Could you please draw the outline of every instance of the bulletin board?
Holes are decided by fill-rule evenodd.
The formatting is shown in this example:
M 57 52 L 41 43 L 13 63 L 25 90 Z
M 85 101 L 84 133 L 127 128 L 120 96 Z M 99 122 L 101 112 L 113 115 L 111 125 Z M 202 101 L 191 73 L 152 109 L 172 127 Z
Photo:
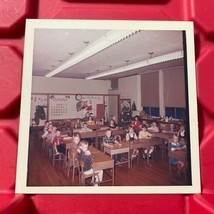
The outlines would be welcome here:
M 102 95 L 101 96 L 97 95 L 50 95 L 48 96 L 49 104 L 49 118 L 50 120 L 57 119 L 78 118 L 83 118 L 92 115 L 93 117 L 97 117 L 97 105 L 100 104 L 104 104 L 104 99 Z
M 31 116 L 30 118 L 31 122 L 31 126 L 36 125 L 43 126 L 45 121 L 48 120 L 66 119 L 71 118 L 82 118 L 87 117 L 90 115 L 94 117 L 99 117 L 97 118 L 105 117 L 106 113 L 105 105 L 106 106 L 104 97 L 110 95 L 100 95 L 66 94 L 68 95 L 62 94 L 32 94 L 31 99 Z M 39 122 L 37 125 L 34 120 L 35 118 L 35 113 L 39 106 L 44 112 L 43 118 L 39 118 Z

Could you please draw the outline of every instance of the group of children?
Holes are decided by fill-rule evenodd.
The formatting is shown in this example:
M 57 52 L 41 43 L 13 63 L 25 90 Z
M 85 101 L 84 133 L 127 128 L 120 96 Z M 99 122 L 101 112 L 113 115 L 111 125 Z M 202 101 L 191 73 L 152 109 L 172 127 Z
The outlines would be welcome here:
M 83 162 L 83 172 L 85 175 L 92 174 L 93 172 L 93 158 L 91 153 L 88 148 L 89 144 L 88 141 L 84 140 L 81 139 L 80 133 L 74 133 L 72 137 L 72 143 L 70 151 L 68 153 L 68 157 L 70 157 L 75 154 L 78 158 L 78 160 Z M 49 145 L 48 146 L 49 155 L 51 158 L 53 151 L 56 155 L 61 153 L 65 155 L 66 155 L 66 149 L 64 145 L 63 146 L 64 142 L 62 135 L 61 137 L 61 132 L 48 121 L 46 121 L 45 124 L 42 137 L 44 142 Z M 95 173 L 97 173 L 97 175 L 95 178 L 95 186 L 99 185 L 98 184 L 98 181 L 101 182 L 103 177 L 103 170 L 95 171 Z
M 78 159 L 82 161 L 84 164 L 83 170 L 84 174 L 89 174 L 93 172 L 93 158 L 88 148 L 90 142 L 86 140 L 81 140 L 80 133 L 85 131 L 93 131 L 88 128 L 88 123 L 86 122 L 81 125 L 81 129 L 79 133 L 74 133 L 72 137 L 73 141 L 71 151 L 78 154 Z M 59 130 L 48 121 L 45 123 L 44 132 L 42 138 L 47 142 L 49 154 L 50 158 L 53 153 L 57 154 L 61 153 L 66 154 L 66 151 L 63 140 L 60 130 Z M 153 136 L 152 132 L 160 132 L 156 122 L 153 122 L 150 127 L 146 123 L 144 120 L 141 124 L 137 117 L 136 117 L 133 123 L 129 127 L 125 137 L 126 141 L 134 141 L 140 139 L 151 139 Z M 176 131 L 174 126 L 170 125 L 165 131 L 175 133 L 169 145 L 171 151 L 186 148 L 184 144 L 180 143 L 181 140 L 185 138 L 186 135 L 184 126 L 182 125 L 179 130 L 180 131 L 174 132 Z M 109 127 L 106 131 L 104 136 L 102 140 L 104 146 L 110 147 L 114 144 L 121 144 L 121 136 L 112 136 L 112 129 L 118 128 L 114 120 L 110 120 Z M 170 163 L 178 165 L 178 171 L 180 172 L 184 171 L 185 165 L 181 160 L 170 159 Z M 144 149 L 142 153 L 142 157 L 146 159 L 147 155 L 150 159 L 155 148 L 152 145 L 148 150 Z M 103 171 L 99 169 L 98 173 L 98 177 L 96 177 L 96 181 L 102 181 Z M 139 149 L 134 149 L 132 153 L 132 158 L 136 158 L 139 154 Z M 115 162 L 120 163 L 122 158 L 121 154 L 115 155 Z M 134 132 L 137 128 L 138 133 Z
M 130 126 L 126 135 L 126 140 L 128 141 L 132 141 L 140 139 L 149 139 L 153 137 L 152 133 L 160 131 L 158 127 L 156 122 L 152 122 L 151 126 L 149 127 L 144 120 L 142 123 L 138 120 L 138 117 L 135 117 L 134 121 L 132 121 L 131 126 Z M 173 152 L 179 150 L 186 149 L 185 140 L 185 139 L 187 135 L 184 125 L 181 125 L 178 130 L 173 123 L 171 123 L 161 132 L 166 133 L 172 133 L 173 135 L 168 144 L 169 148 L 169 151 Z M 179 175 L 185 171 L 185 164 L 183 161 L 175 159 L 176 158 L 170 158 L 170 163 L 176 165 L 178 169 L 177 174 Z M 152 145 L 149 150 L 145 149 L 143 150 L 142 157 L 145 158 L 148 156 L 150 159 L 154 149 Z M 134 149 L 132 154 L 132 158 L 134 158 L 139 155 L 139 151 L 138 149 Z M 138 134 L 134 131 L 137 130 Z

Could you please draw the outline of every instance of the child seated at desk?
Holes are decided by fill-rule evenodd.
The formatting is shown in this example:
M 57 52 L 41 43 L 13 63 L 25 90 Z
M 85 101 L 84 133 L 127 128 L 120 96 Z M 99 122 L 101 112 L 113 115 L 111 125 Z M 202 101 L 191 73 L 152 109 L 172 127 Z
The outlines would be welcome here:
M 187 135 L 186 133 L 185 126 L 182 124 L 179 129 L 178 133 L 177 134 L 180 142 L 181 139 L 182 140 L 184 141 Z
M 161 131 L 164 133 L 176 133 L 178 131 L 174 124 L 175 123 L 171 123 L 165 127 L 166 128 Z
M 82 127 L 82 123 L 79 118 L 77 118 L 75 123 L 74 126 L 75 129 L 81 129 Z
M 179 138 L 177 134 L 174 134 L 170 142 L 170 151 L 172 152 L 184 149 L 186 149 L 186 145 L 182 143 L 179 142 Z M 170 163 L 174 165 L 177 165 L 178 171 L 177 170 L 177 174 L 180 178 L 181 173 L 184 173 L 185 169 L 185 163 L 183 161 L 175 159 L 176 158 L 170 157 Z
M 88 125 L 85 121 L 85 123 L 83 123 L 83 127 L 79 130 L 80 134 L 82 132 L 92 132 L 93 130 L 89 128 L 88 129 Z
M 85 175 L 93 174 L 93 159 L 91 153 L 88 149 L 88 142 L 84 140 L 81 140 L 79 144 L 79 160 L 83 162 L 83 171 Z M 98 186 L 97 181 L 102 182 L 103 176 L 103 170 L 99 170 L 94 172 L 99 174 L 97 175 L 99 176 L 95 176 L 95 182 L 96 182 L 95 186 Z
M 117 124 L 116 123 L 112 118 L 109 123 L 109 128 L 114 129 L 118 128 L 117 127 Z
M 112 130 L 108 128 L 106 131 L 105 136 L 103 138 L 103 145 L 107 147 L 113 147 L 113 144 L 119 144 L 119 142 L 115 139 L 116 138 L 112 136 Z M 122 158 L 122 156 L 123 155 L 119 154 L 117 155 L 116 156 L 116 163 L 120 163 Z
M 77 151 L 79 147 L 79 143 L 81 138 L 79 133 L 74 133 L 72 137 L 72 143 L 71 148 L 75 153 Z
M 88 132 L 92 132 L 93 130 L 89 128 L 88 127 L 87 123 L 85 123 L 87 122 L 83 123 L 83 127 L 82 128 L 79 132 L 79 133 Z M 90 146 L 93 142 L 93 138 L 86 138 L 85 140 L 89 142 Z
M 91 117 L 93 116 L 89 116 L 87 123 L 86 121 L 87 125 L 95 125 L 95 122 L 93 118 Z
M 55 136 L 53 141 L 55 153 L 57 154 L 62 153 L 65 155 L 66 154 L 66 150 L 64 146 L 63 145 L 64 141 L 63 143 L 63 137 L 62 139 L 60 130 L 57 130 L 56 132 L 56 136 Z
M 152 135 L 149 131 L 148 133 L 147 127 L 146 125 L 142 125 L 142 129 L 139 133 L 139 139 L 149 139 L 153 136 Z M 146 158 L 147 154 L 150 156 L 148 157 L 151 158 L 151 156 L 154 150 L 154 148 L 155 147 L 151 146 L 149 151 L 149 155 L 147 149 L 146 148 L 142 154 L 142 157 L 145 158 Z
M 126 139 L 127 141 L 131 141 L 138 140 L 138 136 L 137 135 L 134 131 L 133 127 L 130 126 L 128 130 L 128 133 L 126 135 Z M 132 158 L 134 158 L 139 154 L 139 150 L 137 149 L 133 149 L 132 156 Z
M 148 129 L 149 132 L 159 132 L 159 129 L 156 122 L 152 122 L 152 124 Z
M 137 133 L 138 134 L 142 124 L 141 125 L 141 121 L 140 121 L 138 116 L 135 116 L 133 121 L 131 122 L 131 126 L 132 126 L 136 134 Z

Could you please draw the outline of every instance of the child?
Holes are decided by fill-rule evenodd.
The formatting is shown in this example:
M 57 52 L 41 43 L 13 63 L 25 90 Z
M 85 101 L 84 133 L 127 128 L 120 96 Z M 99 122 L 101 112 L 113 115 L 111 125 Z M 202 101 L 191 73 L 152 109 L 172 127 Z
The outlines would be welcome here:
M 80 133 L 83 132 L 92 132 L 93 130 L 89 128 L 88 129 L 88 125 L 85 121 L 85 123 L 83 123 L 83 126 L 81 130 L 80 129 Z
M 83 161 L 84 165 L 83 167 L 83 171 L 85 175 L 93 174 L 93 170 L 92 165 L 93 159 L 91 154 L 89 150 L 88 149 L 88 142 L 84 140 L 81 140 L 79 144 L 80 153 L 79 154 L 79 160 Z M 103 170 L 99 170 L 94 172 L 99 174 L 97 175 L 99 176 L 95 176 L 95 182 L 96 182 L 95 186 L 98 186 L 97 181 L 98 183 L 98 179 L 101 183 L 102 182 L 103 176 Z
M 142 129 L 139 133 L 139 139 L 149 139 L 153 136 L 152 135 L 149 131 L 148 133 L 147 127 L 146 125 L 142 125 Z M 149 152 L 149 158 L 151 158 L 151 156 L 154 150 L 154 148 L 155 147 L 151 146 Z M 146 158 L 148 152 L 147 149 L 145 149 L 142 155 L 143 158 Z
M 112 118 L 109 123 L 109 128 L 113 129 L 117 128 L 117 124 L 116 123 Z
M 47 128 L 45 130 L 42 136 L 43 139 L 46 139 L 48 135 L 52 132 L 53 125 L 49 124 Z
M 135 130 L 139 130 L 141 126 L 141 123 L 138 117 L 136 115 L 133 122 L 132 120 L 132 126 L 134 129 Z
M 159 129 L 156 122 L 152 122 L 151 128 L 150 126 L 148 129 L 148 131 L 151 132 L 159 132 Z
M 167 125 L 165 129 L 161 131 L 166 133 L 167 132 L 172 133 L 176 133 L 177 131 L 177 130 L 174 124 L 173 123 L 169 123 L 171 124 Z
M 87 122 L 83 123 L 83 127 L 82 128 L 79 132 L 81 133 L 86 132 L 92 132 L 93 130 L 89 128 L 88 127 L 87 123 L 85 123 Z M 89 142 L 90 146 L 93 142 L 93 138 L 86 138 L 85 140 Z
M 103 145 L 107 147 L 111 147 L 114 145 L 112 144 L 116 144 L 120 143 L 112 136 L 112 131 L 111 129 L 107 129 L 104 137 L 103 138 Z M 122 158 L 122 156 L 123 155 L 119 154 L 117 155 L 116 156 L 116 163 L 120 163 Z
M 177 150 L 185 149 L 186 147 L 186 145 L 181 143 L 179 143 L 178 139 L 179 141 L 179 139 L 177 134 L 174 134 L 170 142 L 170 151 L 173 152 Z M 177 174 L 180 178 L 180 174 L 183 173 L 184 173 L 185 169 L 185 165 L 184 162 L 183 162 L 180 160 L 178 160 L 174 158 L 170 158 L 170 163 L 176 165 L 177 165 L 178 171 L 177 170 Z
M 82 128 L 82 123 L 81 123 L 79 118 L 78 117 L 74 126 L 74 128 L 78 129 Z
M 134 129 L 130 126 L 128 130 L 128 133 L 126 135 L 126 139 L 127 141 L 131 141 L 138 140 L 138 136 L 137 135 L 134 131 Z M 137 149 L 133 149 L 132 156 L 132 158 L 134 158 L 139 154 L 139 150 Z
M 186 137 L 186 133 L 184 125 L 181 125 L 179 130 L 177 134 L 180 142 L 180 140 L 184 140 Z
M 50 159 L 52 156 L 52 154 L 53 150 L 52 152 L 53 148 L 53 141 L 56 135 L 57 127 L 53 126 L 52 130 L 51 131 L 47 136 L 46 138 L 46 142 L 48 149 L 48 155 Z
M 54 150 L 56 154 L 63 153 L 64 155 L 66 154 L 66 150 L 64 146 L 63 145 L 63 137 L 62 139 L 60 130 L 57 130 L 56 132 L 56 136 L 54 138 L 53 142 L 54 146 Z
M 87 123 L 87 125 L 95 125 L 95 121 L 93 120 L 92 116 L 89 116 Z
M 80 139 L 80 134 L 78 133 L 74 133 L 72 139 L 72 143 L 71 148 L 74 152 L 78 152 L 77 151 L 79 147 L 79 145 L 78 147 L 81 137 Z

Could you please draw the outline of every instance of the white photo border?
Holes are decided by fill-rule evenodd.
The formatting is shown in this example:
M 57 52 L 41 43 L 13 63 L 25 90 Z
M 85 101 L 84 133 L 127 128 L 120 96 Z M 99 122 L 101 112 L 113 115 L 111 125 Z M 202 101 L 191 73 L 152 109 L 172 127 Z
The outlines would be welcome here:
M 26 22 L 25 41 L 23 67 L 22 89 L 21 96 L 20 123 L 17 161 L 16 184 L 16 193 L 37 194 L 47 194 L 51 193 L 58 194 L 109 194 L 161 194 L 165 193 L 172 194 L 180 194 L 201 193 L 201 187 L 200 173 L 199 148 L 198 125 L 196 82 L 195 60 L 194 45 L 194 33 L 193 22 L 179 21 L 127 21 L 123 20 L 119 21 L 111 20 L 44 20 L 28 19 Z M 86 187 L 54 186 L 27 186 L 27 172 L 29 141 L 30 113 L 31 100 L 32 76 L 33 55 L 34 41 L 34 31 L 36 28 L 53 29 L 63 29 L 67 28 L 74 29 L 131 29 L 154 30 L 172 30 L 185 31 L 186 35 L 187 68 L 188 94 L 190 145 L 192 185 L 178 186 L 111 186 L 101 186 L 97 188 L 91 187 L 84 188 Z

